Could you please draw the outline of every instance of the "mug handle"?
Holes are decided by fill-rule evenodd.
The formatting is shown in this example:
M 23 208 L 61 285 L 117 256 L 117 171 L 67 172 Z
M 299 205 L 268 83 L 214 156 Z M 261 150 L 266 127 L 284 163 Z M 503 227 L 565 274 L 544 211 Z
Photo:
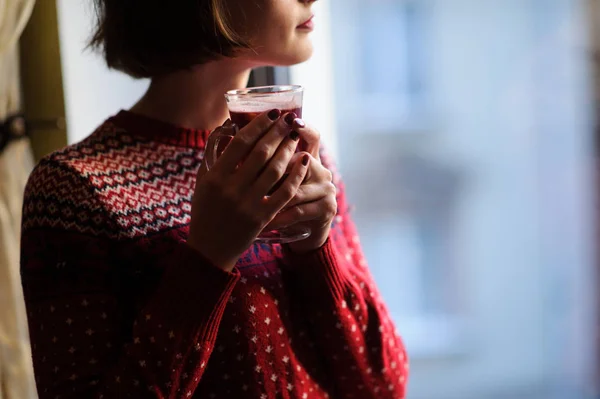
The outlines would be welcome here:
M 238 126 L 235 123 L 230 125 L 217 127 L 209 136 L 207 140 L 204 156 L 207 170 L 213 167 L 221 153 L 226 149 L 227 145 L 232 140 L 239 130 Z M 224 138 L 229 138 L 229 140 L 225 147 L 220 150 L 219 146 L 222 142 Z

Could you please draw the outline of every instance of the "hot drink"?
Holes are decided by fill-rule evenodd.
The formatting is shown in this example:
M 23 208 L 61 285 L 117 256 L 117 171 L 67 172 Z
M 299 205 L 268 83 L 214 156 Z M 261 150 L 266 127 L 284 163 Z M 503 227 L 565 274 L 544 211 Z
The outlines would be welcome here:
M 260 112 L 254 112 L 234 111 L 230 111 L 230 117 L 233 123 L 235 123 L 240 128 L 242 128 L 259 115 L 262 113 Z M 281 109 L 281 115 L 285 115 L 287 113 L 294 112 L 300 119 L 302 116 L 302 106 L 297 108 L 289 109 Z

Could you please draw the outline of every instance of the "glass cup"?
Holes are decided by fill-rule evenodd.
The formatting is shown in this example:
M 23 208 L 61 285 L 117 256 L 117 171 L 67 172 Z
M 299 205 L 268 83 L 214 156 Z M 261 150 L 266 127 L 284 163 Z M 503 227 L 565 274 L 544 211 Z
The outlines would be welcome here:
M 302 117 L 303 86 L 293 85 L 277 85 L 257 87 L 228 91 L 225 96 L 232 124 L 216 129 L 209 137 L 205 152 L 205 160 L 207 168 L 210 169 L 238 131 L 260 114 L 273 109 L 280 109 L 283 115 L 293 111 L 298 117 Z M 302 226 L 290 226 L 282 229 L 261 232 L 255 241 L 266 243 L 287 243 L 301 240 L 310 236 L 310 229 Z

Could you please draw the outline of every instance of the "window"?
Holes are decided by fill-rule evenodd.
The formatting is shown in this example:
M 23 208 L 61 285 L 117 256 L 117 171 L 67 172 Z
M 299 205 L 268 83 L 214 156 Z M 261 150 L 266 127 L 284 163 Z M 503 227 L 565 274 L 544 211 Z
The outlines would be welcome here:
M 593 335 L 594 264 L 590 191 L 591 140 L 589 63 L 585 52 L 587 3 L 581 0 L 534 1 L 362 0 L 334 0 L 316 3 L 315 57 L 309 62 L 291 69 L 292 82 L 306 86 L 305 118 L 321 130 L 328 145 L 334 148 L 369 265 L 412 358 L 408 399 L 458 398 L 465 399 L 512 399 L 583 398 L 589 382 Z
M 408 128 L 423 121 L 428 105 L 426 101 L 428 88 L 427 71 L 429 64 L 427 60 L 427 6 L 421 1 L 383 0 L 333 0 L 331 6 L 335 22 L 332 34 L 334 57 L 336 96 L 340 108 L 345 110 L 344 118 L 340 120 L 340 128 L 346 130 L 360 121 L 361 116 L 367 114 L 371 116 L 370 132 L 398 132 L 399 125 Z

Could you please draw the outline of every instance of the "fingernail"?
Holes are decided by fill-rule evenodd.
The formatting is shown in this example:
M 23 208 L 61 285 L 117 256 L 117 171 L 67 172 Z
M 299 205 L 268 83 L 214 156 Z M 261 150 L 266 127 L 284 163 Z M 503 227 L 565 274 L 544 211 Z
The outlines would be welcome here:
M 309 155 L 307 154 L 305 154 L 302 159 L 302 163 L 304 166 L 308 165 L 309 159 Z
M 297 141 L 299 138 L 299 134 L 298 132 L 294 130 L 295 131 L 293 131 L 289 134 L 289 138 L 294 141 Z
M 232 123 L 231 119 L 229 117 L 223 124 L 222 126 L 230 126 Z
M 304 128 L 306 126 L 304 121 L 300 118 L 295 118 L 293 122 L 296 126 L 300 128 Z
M 284 120 L 287 125 L 292 126 L 294 122 L 294 121 L 297 117 L 297 115 L 293 112 L 287 113 Z
M 281 111 L 278 109 L 272 109 L 267 115 L 270 120 L 273 121 L 277 120 L 281 115 Z

